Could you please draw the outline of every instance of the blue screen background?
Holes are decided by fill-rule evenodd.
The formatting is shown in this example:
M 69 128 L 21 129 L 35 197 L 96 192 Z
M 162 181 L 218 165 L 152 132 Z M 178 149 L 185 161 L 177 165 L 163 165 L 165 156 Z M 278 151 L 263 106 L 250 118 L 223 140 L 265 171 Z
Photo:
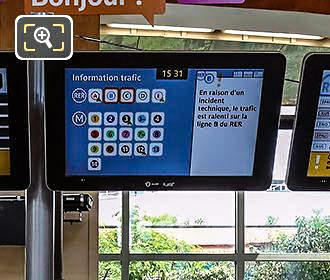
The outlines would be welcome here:
M 193 128 L 195 104 L 196 77 L 198 69 L 188 69 L 188 78 L 184 80 L 156 80 L 156 69 L 122 69 L 118 68 L 106 69 L 79 68 L 71 69 L 67 68 L 65 74 L 65 95 L 66 121 L 65 126 L 66 152 L 66 176 L 107 176 L 111 175 L 126 176 L 190 176 Z M 103 115 L 107 112 L 117 112 L 119 117 L 120 112 L 164 112 L 165 116 L 163 148 L 163 155 L 159 157 L 153 157 L 149 156 L 139 157 L 133 155 L 128 157 L 117 156 L 97 156 L 102 162 L 100 170 L 89 170 L 88 144 L 92 142 L 88 140 L 88 116 L 88 112 L 99 112 Z M 166 102 L 163 104 L 151 103 L 117 104 L 89 103 L 88 98 L 82 103 L 75 103 L 72 97 L 72 92 L 78 88 L 83 88 L 87 93 L 89 89 L 97 88 L 101 89 L 110 87 L 118 88 L 153 89 L 166 89 Z M 109 82 L 99 81 L 73 81 L 73 75 L 78 76 L 82 74 L 87 75 L 129 75 L 136 74 L 141 76 L 141 82 L 135 81 L 126 82 L 118 81 Z M 77 112 L 83 112 L 87 117 L 87 122 L 81 126 L 76 126 L 72 121 L 72 116 Z M 214 71 L 221 72 L 223 76 L 232 77 L 233 72 L 241 69 L 219 69 Z M 102 118 L 101 130 L 105 128 Z M 150 145 L 149 139 L 143 143 Z M 121 127 L 118 120 L 117 130 Z M 134 137 L 131 143 L 135 144 Z M 121 141 L 117 139 L 118 146 Z M 102 138 L 101 144 L 105 143 Z

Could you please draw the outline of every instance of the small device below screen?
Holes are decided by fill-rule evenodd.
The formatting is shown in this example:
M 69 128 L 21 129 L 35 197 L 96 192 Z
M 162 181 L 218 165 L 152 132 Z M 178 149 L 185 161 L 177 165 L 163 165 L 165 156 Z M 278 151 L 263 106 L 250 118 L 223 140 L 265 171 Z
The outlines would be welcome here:
M 47 159 L 48 185 L 53 189 L 75 189 L 180 190 L 266 189 L 271 183 L 272 171 L 285 66 L 284 58 L 279 54 L 157 53 L 76 53 L 70 62 L 46 62 Z M 56 70 L 60 75 L 56 85 L 50 81 Z M 55 95 L 55 91 L 64 93 Z
M 288 187 L 293 190 L 315 190 L 326 191 L 330 190 L 330 54 L 310 54 L 305 58 L 302 77 L 302 82 L 299 94 L 299 98 L 296 123 L 291 148 L 290 158 L 287 179 Z
M 18 61 L 13 53 L 5 52 L 0 52 L 0 191 L 13 190 L 23 190 L 27 188 L 29 184 L 29 150 L 28 131 L 27 80 L 27 67 L 25 62 Z

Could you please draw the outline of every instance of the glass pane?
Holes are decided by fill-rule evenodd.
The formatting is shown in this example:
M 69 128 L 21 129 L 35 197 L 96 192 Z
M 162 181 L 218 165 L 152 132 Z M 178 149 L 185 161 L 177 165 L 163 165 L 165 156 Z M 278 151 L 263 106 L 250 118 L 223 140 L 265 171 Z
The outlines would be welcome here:
M 120 262 L 99 262 L 99 274 L 98 279 L 101 280 L 121 280 L 121 266 Z
M 246 252 L 269 253 L 330 253 L 330 193 L 294 192 L 264 192 L 260 193 L 252 192 L 246 194 Z
M 277 44 L 230 41 L 217 41 L 198 39 L 183 39 L 164 37 L 141 37 L 131 36 L 109 35 L 104 35 L 100 37 L 104 40 L 112 43 L 141 48 L 147 50 L 188 50 L 205 51 L 209 50 L 226 51 L 280 51 L 286 56 L 287 64 L 286 78 L 290 80 L 299 81 L 303 60 L 305 55 L 311 52 L 328 52 L 330 48 L 323 48 L 303 46 Z M 283 105 L 295 105 L 299 86 L 299 82 L 286 81 L 284 85 Z M 112 46 L 108 44 L 101 44 L 101 50 L 113 50 L 124 49 L 117 46 Z
M 121 196 L 121 192 L 102 192 L 99 196 L 99 254 L 113 254 L 121 252 L 121 208 L 122 200 Z
M 273 172 L 273 180 L 280 181 L 284 181 L 286 176 L 290 146 L 292 134 L 292 130 L 279 130 L 278 132 L 278 136 L 276 149 L 275 156 Z
M 326 280 L 330 279 L 330 262 L 247 262 L 246 265 L 245 280 L 264 280 L 268 279 L 277 280 Z
M 235 268 L 234 263 L 228 262 L 133 262 L 130 267 L 130 271 L 129 280 L 199 280 L 235 280 Z
M 131 251 L 135 253 L 233 253 L 235 248 L 235 199 L 234 192 L 139 192 L 135 193 L 131 193 Z

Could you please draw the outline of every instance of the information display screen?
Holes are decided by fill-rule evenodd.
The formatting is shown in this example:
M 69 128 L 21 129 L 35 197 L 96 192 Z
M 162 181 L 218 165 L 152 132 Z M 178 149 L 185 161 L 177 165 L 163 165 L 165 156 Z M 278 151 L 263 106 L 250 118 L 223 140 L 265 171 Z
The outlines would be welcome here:
M 26 62 L 17 60 L 13 52 L 0 52 L 0 191 L 17 191 L 26 189 L 29 185 L 30 174 L 29 165 L 29 150 L 28 117 L 28 106 L 27 99 L 28 97 L 27 66 Z
M 0 68 L 0 176 L 6 176 L 10 175 L 10 158 L 9 135 L 9 129 L 8 108 L 8 98 L 7 75 L 7 68 Z
M 271 182 L 285 69 L 285 60 L 282 55 L 275 53 L 195 53 L 111 52 L 85 53 L 75 53 L 70 61 L 47 61 L 45 65 L 46 109 L 47 185 L 54 190 L 252 190 L 266 190 Z
M 80 175 L 103 176 L 117 175 L 122 176 L 253 176 L 254 160 L 264 69 L 173 69 L 169 70 L 157 69 L 121 69 L 65 69 L 66 115 L 66 176 Z M 170 79 L 173 72 L 177 77 Z
M 330 70 L 325 70 L 323 73 L 322 83 L 318 105 L 316 118 L 313 139 L 309 163 L 308 171 L 307 175 L 313 177 L 330 177 Z
M 305 57 L 302 72 L 302 78 L 297 109 L 295 127 L 292 140 L 286 183 L 291 190 L 302 191 L 326 191 L 330 190 L 330 98 L 330 54 L 325 54 L 320 53 L 316 54 L 310 54 Z

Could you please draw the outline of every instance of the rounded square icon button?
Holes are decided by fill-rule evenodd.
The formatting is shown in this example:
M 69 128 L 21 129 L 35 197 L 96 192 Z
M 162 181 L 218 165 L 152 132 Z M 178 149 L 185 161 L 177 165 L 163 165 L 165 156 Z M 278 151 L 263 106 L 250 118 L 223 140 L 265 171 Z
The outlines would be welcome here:
M 105 128 L 104 131 L 103 136 L 104 134 L 104 140 L 107 141 L 116 141 L 117 139 L 117 128 Z
M 101 148 L 101 144 L 99 143 L 89 143 L 88 146 L 88 155 L 91 156 L 100 156 L 101 154 L 102 149 Z
M 123 126 L 132 126 L 133 124 L 133 113 L 131 112 L 121 112 L 120 115 L 120 125 Z
M 121 89 L 120 92 L 120 102 L 123 103 L 130 103 L 130 104 L 134 103 L 135 97 L 135 89 L 131 88 L 126 88 L 128 89 Z
M 164 137 L 164 129 L 162 128 L 151 128 L 150 133 L 150 140 L 153 141 L 163 141 Z
M 165 122 L 165 114 L 162 112 L 155 112 L 151 113 L 151 125 L 154 126 L 163 126 Z
M 119 133 L 119 137 L 120 141 L 131 141 L 133 138 L 133 129 L 131 128 L 120 128 Z
M 148 144 L 146 143 L 135 143 L 134 148 L 134 155 L 137 156 L 147 156 L 148 152 Z
M 104 94 L 104 103 L 109 104 L 114 104 L 119 102 L 119 90 L 116 88 L 106 88 L 103 90 Z
M 148 89 L 137 89 L 136 92 L 136 102 L 139 103 L 149 103 L 150 101 L 150 90 Z
M 100 126 L 102 123 L 102 113 L 100 112 L 90 112 L 88 115 L 88 124 L 91 126 Z
M 101 164 L 102 166 L 101 159 L 102 158 L 88 158 L 88 170 L 91 171 L 100 171 L 101 169 Z
M 104 113 L 104 125 L 109 126 L 116 126 L 118 123 L 118 113 L 114 112 L 108 112 Z
M 149 155 L 152 156 L 162 156 L 163 154 L 163 144 L 161 143 L 151 143 L 149 147 Z
M 102 89 L 89 89 L 88 92 L 88 97 L 89 103 L 102 103 L 103 96 L 103 92 Z
M 88 131 L 88 140 L 91 141 L 100 141 L 102 138 L 102 132 L 101 128 L 89 128 Z
M 147 141 L 148 139 L 148 128 L 136 128 L 135 131 L 135 141 Z
M 104 156 L 116 156 L 117 154 L 117 144 L 115 143 L 105 143 L 103 147 L 103 152 Z
M 87 98 L 87 93 L 84 89 L 80 88 L 77 88 L 73 90 L 72 95 L 72 99 L 75 103 L 80 104 L 85 102 Z
M 130 143 L 120 143 L 119 146 L 119 155 L 122 156 L 131 156 L 132 154 L 132 144 Z
M 135 113 L 135 125 L 140 126 L 148 126 L 149 122 L 149 113 L 145 112 L 139 112 Z
M 152 102 L 155 103 L 165 103 L 166 101 L 166 90 L 164 89 L 153 89 L 152 92 Z

